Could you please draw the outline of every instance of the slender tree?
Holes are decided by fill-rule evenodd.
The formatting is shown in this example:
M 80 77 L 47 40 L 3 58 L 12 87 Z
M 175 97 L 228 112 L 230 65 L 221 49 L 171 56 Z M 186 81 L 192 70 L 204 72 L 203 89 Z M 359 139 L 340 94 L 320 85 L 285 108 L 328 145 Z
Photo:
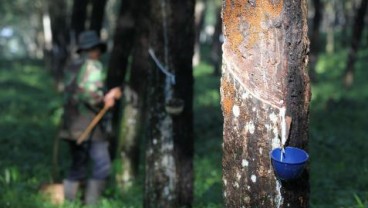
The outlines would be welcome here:
M 327 53 L 331 54 L 334 52 L 335 48 L 335 29 L 336 13 L 335 8 L 336 10 L 336 2 L 334 1 L 327 1 L 325 4 L 325 10 L 326 28 L 325 27 L 326 33 L 326 42 L 325 49 Z
M 306 0 L 295 1 L 291 0 L 223 0 L 223 21 L 225 40 L 223 47 L 223 63 L 221 85 L 221 102 L 224 119 L 223 168 L 223 176 L 225 207 L 308 207 L 309 191 L 308 170 L 304 171 L 300 178 L 292 182 L 281 182 L 276 179 L 270 163 L 269 152 L 274 148 L 279 147 L 285 142 L 285 145 L 293 146 L 306 149 L 308 140 L 308 122 L 310 95 L 310 86 L 308 74 L 306 70 L 309 42 L 307 36 L 307 7 Z M 281 131 L 279 126 L 286 125 L 283 121 L 285 116 L 292 118 L 288 141 L 280 141 L 279 136 Z
M 200 35 L 204 27 L 206 13 L 207 11 L 207 0 L 197 0 L 195 6 L 195 52 L 193 58 L 193 63 L 194 65 L 198 65 L 201 60 L 200 43 Z
M 63 0 L 59 0 L 57 1 L 53 1 L 52 4 L 48 3 L 51 18 L 52 40 L 53 44 L 52 57 L 52 71 L 55 78 L 57 82 L 61 81 L 63 74 L 63 70 L 65 66 L 68 56 L 69 33 L 68 14 L 68 10 L 67 3 Z
M 364 18 L 367 11 L 368 4 L 368 0 L 362 0 L 360 5 L 358 9 L 357 10 L 356 15 L 354 20 L 353 31 L 351 42 L 351 44 L 348 55 L 347 63 L 344 75 L 344 84 L 346 88 L 350 88 L 353 83 L 354 77 L 354 68 L 358 50 L 361 39 L 362 33 L 364 30 Z
M 145 192 L 144 207 L 191 207 L 193 196 L 193 126 L 192 103 L 193 90 L 192 59 L 194 48 L 194 0 L 183 1 L 165 0 L 151 0 L 151 19 L 150 46 L 156 58 L 164 67 L 159 67 L 157 63 L 152 61 L 154 63 L 150 72 L 149 93 L 149 100 L 150 126 L 146 143 L 146 165 Z M 165 103 L 175 99 L 184 101 L 184 110 L 178 115 L 173 115 L 168 113 L 165 109 Z M 161 70 L 167 71 L 175 76 L 175 83 L 168 73 L 164 74 Z

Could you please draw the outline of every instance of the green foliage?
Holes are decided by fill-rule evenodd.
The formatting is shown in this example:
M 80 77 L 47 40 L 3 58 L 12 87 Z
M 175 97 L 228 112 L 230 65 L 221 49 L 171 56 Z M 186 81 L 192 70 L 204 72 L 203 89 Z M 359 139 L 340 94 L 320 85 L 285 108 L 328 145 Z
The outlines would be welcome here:
M 368 160 L 366 156 L 366 150 L 368 147 L 366 140 L 366 128 L 368 124 L 366 117 L 368 113 L 366 106 L 368 98 L 368 83 L 366 82 L 367 72 L 364 66 L 368 65 L 368 50 L 364 49 L 359 52 L 356 66 L 356 70 L 354 84 L 351 89 L 344 89 L 342 80 L 342 75 L 345 68 L 345 64 L 347 57 L 347 51 L 342 49 L 332 54 L 321 54 L 317 65 L 318 83 L 312 84 L 313 90 L 312 89 L 313 97 L 311 105 L 310 138 L 310 144 L 309 149 L 311 157 L 311 200 L 312 208 L 355 207 L 367 207 L 368 191 L 368 178 L 366 177 L 368 172 Z
M 195 132 L 195 156 L 194 160 L 195 176 L 195 200 L 194 207 L 223 207 L 222 202 L 222 174 L 221 167 L 222 150 L 221 146 L 222 140 L 222 116 L 220 107 L 219 84 L 220 78 L 212 75 L 214 70 L 209 65 L 201 64 L 194 70 L 195 82 L 194 116 Z
M 357 208 L 365 208 L 365 206 L 366 208 L 365 203 L 363 203 L 359 197 L 355 194 L 354 193 L 354 197 L 358 205 L 357 204 Z
M 25 25 L 30 23 L 20 23 L 21 20 L 25 21 L 27 18 L 31 16 L 32 12 L 36 12 L 42 9 L 42 1 L 40 0 L 35 0 L 31 3 L 28 2 L 30 1 L 24 0 L 2 0 L 1 3 L 0 8 L 0 12 L 2 15 L 2 23 L 0 23 L 0 29 L 3 25 L 1 24 L 14 24 Z
M 51 180 L 49 168 L 52 142 L 58 120 L 56 119 L 58 112 L 60 100 L 56 93 L 52 89 L 52 83 L 49 77 L 46 73 L 41 73 L 39 67 L 33 65 L 29 65 L 21 67 L 13 68 L 17 64 L 11 65 L 6 66 L 1 66 L 0 75 L 0 132 L 2 132 L 0 138 L 0 207 L 44 207 L 42 201 L 37 195 L 37 189 L 40 184 Z

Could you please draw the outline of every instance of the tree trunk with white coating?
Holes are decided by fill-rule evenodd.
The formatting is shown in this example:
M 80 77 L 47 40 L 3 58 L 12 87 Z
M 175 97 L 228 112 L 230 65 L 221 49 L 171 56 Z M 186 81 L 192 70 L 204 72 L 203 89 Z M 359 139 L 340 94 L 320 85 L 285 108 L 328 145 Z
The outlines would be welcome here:
M 114 46 L 112 49 L 111 54 L 108 65 L 107 80 L 107 85 L 108 89 L 118 86 L 120 86 L 124 83 L 126 75 L 128 70 L 129 64 L 129 58 L 131 55 L 137 29 L 141 27 L 141 25 L 137 25 L 136 20 L 140 12 L 135 5 L 133 0 L 124 1 L 124 3 L 120 7 L 119 15 L 117 19 L 116 26 L 113 39 L 114 41 Z M 117 149 L 116 147 L 124 140 L 125 135 L 118 136 L 120 132 L 121 134 L 121 129 L 119 129 L 119 125 L 121 122 L 121 114 L 122 110 L 120 105 L 115 105 L 112 111 L 112 125 L 114 130 L 112 135 L 110 135 L 111 150 L 111 154 L 112 158 L 116 158 L 116 152 L 121 150 L 121 148 Z M 119 182 L 124 181 L 121 174 L 117 174 L 116 176 Z M 127 121 L 122 121 L 122 123 L 124 123 Z M 123 98 L 126 98 L 125 94 Z
M 309 42 L 307 36 L 307 5 L 306 0 L 295 1 L 289 0 L 223 0 L 223 25 L 225 40 L 223 47 L 223 63 L 221 85 L 221 102 L 224 119 L 223 168 L 224 199 L 226 207 L 243 207 L 262 208 L 280 207 L 301 208 L 309 206 L 309 178 L 308 167 L 299 178 L 292 182 L 281 182 L 274 176 L 269 154 L 271 150 L 282 145 L 280 141 L 283 109 L 287 110 L 285 115 L 292 118 L 291 128 L 284 146 L 292 146 L 306 149 L 308 141 L 308 124 L 310 95 L 310 83 L 306 67 L 308 59 Z
M 193 193 L 193 126 L 192 103 L 193 90 L 192 59 L 194 48 L 194 0 L 183 1 L 165 0 L 151 0 L 150 37 L 150 46 L 161 63 L 169 72 L 175 75 L 175 83 L 158 68 L 154 61 L 152 61 L 152 68 L 150 72 L 149 90 L 148 95 L 149 112 L 150 116 L 149 121 L 150 125 L 146 145 L 145 192 L 144 207 L 170 208 L 177 207 L 192 207 Z M 183 112 L 178 115 L 172 115 L 165 111 L 165 102 L 172 98 L 178 98 L 184 100 L 184 107 Z
M 148 69 L 150 69 L 150 61 L 148 53 L 148 26 L 150 23 L 148 17 L 148 9 L 144 7 L 140 7 L 140 8 L 137 20 L 137 26 L 135 39 L 132 51 L 132 63 L 130 69 L 130 78 L 124 93 L 124 97 L 125 101 L 122 125 L 121 129 L 120 148 L 122 159 L 123 172 L 119 177 L 123 181 L 122 185 L 125 190 L 130 187 L 132 181 L 137 177 L 140 161 L 139 157 L 140 155 L 140 139 L 144 134 L 147 123 L 147 112 L 145 102 L 147 95 L 146 91 L 148 78 L 147 73 Z M 144 0 L 144 4 L 148 2 L 148 0 Z

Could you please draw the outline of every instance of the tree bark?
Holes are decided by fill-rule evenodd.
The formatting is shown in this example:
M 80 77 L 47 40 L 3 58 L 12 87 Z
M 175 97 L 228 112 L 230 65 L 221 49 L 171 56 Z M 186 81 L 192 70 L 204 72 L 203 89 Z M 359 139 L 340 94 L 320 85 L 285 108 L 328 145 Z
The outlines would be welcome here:
M 127 0 L 121 5 L 115 31 L 114 38 L 114 46 L 111 52 L 111 55 L 108 66 L 107 81 L 107 86 L 109 89 L 117 86 L 121 86 L 124 82 L 126 74 L 128 70 L 128 60 L 133 46 L 135 33 L 136 32 L 135 27 L 136 26 L 134 14 L 136 13 L 134 5 L 134 0 Z M 114 134 L 112 134 L 110 139 L 112 144 L 111 147 L 114 148 L 118 145 L 120 138 L 118 138 L 119 126 L 121 119 L 121 109 L 120 105 L 116 105 L 112 110 L 113 117 L 112 120 L 112 125 L 114 130 Z M 120 151 L 120 149 L 111 149 L 112 158 L 115 158 L 116 151 Z
M 105 7 L 107 0 L 92 0 L 92 9 L 91 20 L 89 29 L 92 30 L 96 31 L 97 34 L 100 35 L 100 32 L 102 28 L 103 22 L 104 17 Z
M 150 126 L 146 143 L 146 170 L 144 207 L 158 207 L 162 208 L 181 207 L 191 207 L 193 196 L 193 126 L 192 103 L 193 90 L 192 59 L 194 48 L 194 1 L 151 0 L 151 23 L 150 44 L 158 59 L 171 73 L 175 74 L 176 80 L 175 84 L 172 83 L 170 77 L 165 76 L 154 64 L 151 71 L 149 84 L 150 88 L 149 97 Z M 173 98 L 178 98 L 184 100 L 184 109 L 182 113 L 174 116 L 165 111 L 165 102 Z
M 109 88 L 121 85 L 124 80 L 128 65 L 128 59 L 132 49 L 134 41 L 134 37 L 136 33 L 136 24 L 135 20 L 136 18 L 134 15 L 138 12 L 136 11 L 137 7 L 134 0 L 126 0 L 121 6 L 116 26 L 114 37 L 114 46 L 112 50 L 110 60 L 108 66 L 108 78 L 107 83 Z
M 224 119 L 223 172 L 224 198 L 226 207 L 309 207 L 309 179 L 308 168 L 304 171 L 300 178 L 292 182 L 280 182 L 274 175 L 270 162 L 269 152 L 274 148 L 280 147 L 284 142 L 280 141 L 279 136 L 281 131 L 280 126 L 284 124 L 282 117 L 287 116 L 292 118 L 290 133 L 285 145 L 306 149 L 308 141 L 308 125 L 310 94 L 310 84 L 306 67 L 308 60 L 307 56 L 309 44 L 307 36 L 307 5 L 306 0 L 297 1 L 287 0 L 270 1 L 266 0 L 223 0 L 223 20 L 225 40 L 223 47 L 223 64 L 221 84 L 221 102 Z
M 174 154 L 177 173 L 176 176 L 177 183 L 175 193 L 176 191 L 178 207 L 191 207 L 193 199 L 193 161 L 194 149 L 193 126 L 193 87 L 194 83 L 193 76 L 192 58 L 194 53 L 194 40 L 195 36 L 194 29 L 194 10 L 195 0 L 188 0 L 186 1 L 171 1 L 171 11 L 173 11 L 170 17 L 171 21 L 170 28 L 170 50 L 172 54 L 171 58 L 172 62 L 172 69 L 174 70 L 176 78 L 176 84 L 174 87 L 174 96 L 184 100 L 184 110 L 182 114 L 173 117 L 173 128 L 174 150 Z
M 353 29 L 353 33 L 352 37 L 351 44 L 348 55 L 347 63 L 344 75 L 344 84 L 346 88 L 348 88 L 352 86 L 354 79 L 354 68 L 358 50 L 361 39 L 362 33 L 364 30 L 364 19 L 367 9 L 368 5 L 368 1 L 366 0 L 362 0 L 360 6 L 357 11 L 354 22 Z
M 138 174 L 140 149 L 140 139 L 144 134 L 144 130 L 147 124 L 146 119 L 147 117 L 145 101 L 147 96 L 146 95 L 147 79 L 148 81 L 147 71 L 150 67 L 150 62 L 147 51 L 148 51 L 148 27 L 150 23 L 148 17 L 149 12 L 147 7 L 139 7 L 139 11 L 137 20 L 136 35 L 134 46 L 132 52 L 132 61 L 129 82 L 124 94 L 125 101 L 124 106 L 120 140 L 120 145 L 119 149 L 122 156 L 122 160 L 123 172 L 117 177 L 121 179 L 122 188 L 125 190 L 130 187 L 131 184 Z M 148 0 L 145 0 L 142 4 L 148 5 Z

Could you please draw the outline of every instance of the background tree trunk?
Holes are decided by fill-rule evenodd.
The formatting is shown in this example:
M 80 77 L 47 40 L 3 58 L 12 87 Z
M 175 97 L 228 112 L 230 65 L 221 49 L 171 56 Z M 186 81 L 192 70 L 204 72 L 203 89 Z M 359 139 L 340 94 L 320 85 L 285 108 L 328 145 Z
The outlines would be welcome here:
M 200 43 L 200 35 L 202 30 L 204 26 L 205 21 L 205 17 L 207 8 L 207 0 L 197 0 L 195 6 L 195 50 L 193 58 L 193 65 L 195 65 L 195 66 L 199 64 L 201 60 Z
M 85 23 L 87 16 L 87 8 L 88 0 L 74 0 L 73 3 L 72 13 L 71 20 L 71 38 L 72 44 L 73 44 L 77 43 L 79 34 L 83 31 L 85 30 Z
M 52 62 L 53 56 L 52 52 L 53 48 L 52 49 L 53 43 L 52 31 L 51 26 L 51 20 L 49 8 L 47 4 L 44 4 L 42 8 L 42 13 L 41 17 L 42 21 L 42 34 L 43 50 L 45 65 L 46 69 L 50 70 L 52 73 Z
M 140 154 L 140 138 L 144 135 L 145 131 L 147 114 L 145 106 L 147 81 L 148 80 L 147 71 L 150 67 L 150 60 L 148 56 L 148 27 L 150 23 L 148 18 L 149 10 L 148 6 L 143 7 L 139 7 L 138 16 L 136 20 L 136 35 L 132 52 L 132 61 L 130 69 L 130 77 L 125 92 L 125 98 L 122 123 L 119 149 L 122 159 L 123 172 L 118 177 L 121 181 L 122 187 L 124 190 L 130 187 L 133 181 L 137 177 L 140 162 L 139 158 Z M 148 0 L 146 0 L 141 4 L 148 5 Z
M 126 74 L 128 70 L 128 60 L 131 53 L 132 47 L 134 42 L 135 30 L 136 25 L 134 16 L 135 12 L 134 1 L 132 0 L 128 0 L 121 4 L 119 15 L 114 35 L 114 46 L 111 52 L 111 55 L 108 66 L 107 83 L 108 89 L 112 88 L 116 86 L 120 86 L 124 83 Z M 112 124 L 114 131 L 110 139 L 112 143 L 111 147 L 115 149 L 111 149 L 112 158 L 115 158 L 116 151 L 120 151 L 120 149 L 116 149 L 118 145 L 120 138 L 118 138 L 119 126 L 121 119 L 121 109 L 120 105 L 116 105 L 112 110 Z
M 310 76 L 312 81 L 316 81 L 316 74 L 315 67 L 317 62 L 319 50 L 320 50 L 320 44 L 319 37 L 320 32 L 319 28 L 322 21 L 323 5 L 320 0 L 313 0 L 314 8 L 314 15 L 312 25 L 312 29 L 310 33 L 310 43 L 311 41 L 310 48 L 310 55 L 309 74 Z
M 331 54 L 334 52 L 335 48 L 335 19 L 336 21 L 335 2 L 333 1 L 330 1 L 326 2 L 326 9 L 325 7 L 326 13 L 325 11 L 327 21 L 326 28 L 326 44 L 325 49 L 327 53 Z
M 195 36 L 194 29 L 194 0 L 188 0 L 186 1 L 171 1 L 171 14 L 170 33 L 169 31 L 172 66 L 176 76 L 176 84 L 174 87 L 174 96 L 184 100 L 184 109 L 183 113 L 177 116 L 173 117 L 173 128 L 174 150 L 174 154 L 177 173 L 176 178 L 177 183 L 175 192 L 177 196 L 177 207 L 191 207 L 193 199 L 193 161 L 194 149 L 193 126 L 193 84 L 194 86 L 192 60 L 194 49 L 194 40 Z
M 150 44 L 158 59 L 172 73 L 176 75 L 176 85 L 170 82 L 170 77 L 167 77 L 154 65 L 149 76 L 151 79 L 149 83 L 150 88 L 149 97 L 150 126 L 146 146 L 146 168 L 145 191 L 144 207 L 158 207 L 162 208 L 181 207 L 191 207 L 193 196 L 193 166 L 192 162 L 193 156 L 193 133 L 192 100 L 193 92 L 192 61 L 194 46 L 194 0 L 182 1 L 160 0 L 151 0 L 151 25 Z M 175 97 L 184 100 L 185 107 L 183 111 L 180 115 L 174 116 L 165 112 L 165 102 Z
M 366 0 L 362 0 L 360 6 L 357 10 L 353 27 L 353 32 L 351 42 L 351 44 L 348 55 L 347 63 L 344 75 L 344 84 L 346 88 L 348 88 L 352 86 L 354 79 L 354 67 L 360 42 L 362 34 L 363 33 L 365 24 L 364 23 L 364 19 L 367 9 L 368 5 L 368 1 Z
M 134 15 L 137 8 L 133 6 L 136 4 L 134 0 L 126 0 L 121 6 L 119 16 L 118 18 L 114 35 L 114 46 L 111 52 L 110 60 L 108 66 L 108 81 L 107 79 L 108 87 L 110 88 L 121 85 L 125 79 L 125 75 L 127 70 L 128 64 L 128 59 L 132 49 L 136 32 L 135 28 L 136 24 Z
M 281 117 L 286 115 L 292 117 L 292 122 L 289 139 L 285 142 L 287 146 L 293 146 L 306 149 L 308 140 L 308 120 L 310 96 L 309 78 L 306 70 L 308 46 L 307 29 L 307 5 L 305 0 L 297 1 L 287 0 L 273 1 L 223 0 L 223 18 L 225 41 L 223 47 L 223 71 L 221 83 L 221 101 L 224 120 L 223 173 L 225 207 L 308 207 L 309 191 L 308 170 L 304 171 L 301 177 L 293 182 L 279 182 L 274 175 L 270 162 L 269 152 L 273 149 L 281 146 L 280 136 Z
M 68 19 L 68 8 L 66 2 L 63 0 L 59 0 L 54 2 L 53 0 L 52 5 L 48 5 L 50 10 L 51 21 L 52 35 L 53 39 L 52 66 L 52 71 L 57 84 L 61 84 L 61 82 L 63 75 L 63 70 L 67 61 L 68 55 L 69 33 L 69 26 L 67 21 Z
M 105 8 L 105 7 L 107 0 L 92 0 L 92 11 L 90 20 L 90 22 L 91 20 L 89 29 L 92 30 L 96 31 L 99 36 L 100 36 L 100 32 L 102 28 L 104 18 Z

